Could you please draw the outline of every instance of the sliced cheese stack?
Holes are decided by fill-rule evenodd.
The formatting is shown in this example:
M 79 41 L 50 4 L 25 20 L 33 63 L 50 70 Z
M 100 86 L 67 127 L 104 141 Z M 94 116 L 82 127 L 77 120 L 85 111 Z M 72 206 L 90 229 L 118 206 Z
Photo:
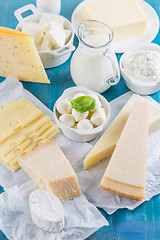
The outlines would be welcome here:
M 106 24 L 111 27 L 114 33 L 114 41 L 120 41 L 126 39 L 132 38 L 143 34 L 146 30 L 147 24 L 147 19 L 139 4 L 137 0 L 101 0 L 97 1 L 92 1 L 84 4 L 82 10 L 82 17 L 83 21 L 85 20 L 92 19 L 100 21 Z
M 13 75 L 17 77 L 17 79 L 24 81 L 38 82 L 43 83 L 50 83 L 50 82 L 45 71 L 38 53 L 35 46 L 32 36 L 23 33 L 18 31 L 3 27 L 0 27 L 0 75 L 4 77 L 6 77 L 10 75 Z
M 56 135 L 58 131 L 58 127 L 50 121 L 49 117 L 44 115 L 44 113 L 28 100 L 23 98 L 18 101 L 12 101 L 6 104 L 1 105 L 0 118 L 1 118 L 0 125 L 0 158 L 1 162 L 11 170 L 15 171 L 19 168 L 18 161 L 18 157 L 32 149 L 36 146 L 45 142 L 52 139 Z
M 130 113 L 133 106 L 136 101 L 137 100 L 146 101 L 145 99 L 139 96 L 140 95 L 133 94 L 132 96 L 127 103 L 122 109 L 114 120 L 101 137 L 89 153 L 84 160 L 83 167 L 85 169 L 87 169 L 93 166 L 102 160 L 112 155 L 120 136 L 123 129 Z M 160 108 L 159 108 L 150 102 L 149 103 L 150 107 L 149 120 L 149 132 L 151 132 L 159 128 L 160 128 Z
M 59 147 L 53 139 L 52 141 L 44 144 L 27 153 L 19 159 L 19 164 L 24 170 L 37 184 L 41 188 L 46 191 L 50 192 L 54 194 L 62 201 L 68 200 L 80 196 L 81 193 L 78 182 L 77 177 L 74 171 L 69 162 Z
M 137 101 L 134 105 L 130 115 L 123 130 L 117 145 L 113 154 L 110 160 L 109 164 L 103 177 L 99 187 L 106 190 L 123 196 L 132 198 L 138 200 L 143 200 L 145 193 L 146 171 L 147 145 L 148 139 L 148 119 L 149 107 L 148 103 L 141 101 Z

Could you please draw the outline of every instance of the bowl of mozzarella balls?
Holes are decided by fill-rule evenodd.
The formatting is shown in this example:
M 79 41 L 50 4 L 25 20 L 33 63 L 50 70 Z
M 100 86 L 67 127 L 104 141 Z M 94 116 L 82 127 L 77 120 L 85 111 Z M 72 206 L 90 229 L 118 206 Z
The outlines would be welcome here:
M 72 87 L 65 90 L 61 96 L 56 102 L 54 106 L 54 116 L 56 123 L 60 128 L 64 135 L 71 140 L 81 142 L 85 142 L 90 141 L 96 138 L 105 127 L 108 121 L 110 114 L 110 106 L 107 100 L 101 95 L 84 87 L 76 86 L 77 87 Z

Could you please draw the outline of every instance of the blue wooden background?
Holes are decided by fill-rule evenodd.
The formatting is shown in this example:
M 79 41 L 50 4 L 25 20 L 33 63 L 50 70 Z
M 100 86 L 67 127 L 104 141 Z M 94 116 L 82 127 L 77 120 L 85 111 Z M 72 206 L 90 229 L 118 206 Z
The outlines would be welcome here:
M 115 238 L 117 240 L 136 240 L 160 240 L 160 195 L 157 195 L 148 202 L 144 203 L 133 211 L 130 211 L 125 209 L 119 210 L 110 216 L 101 210 L 103 214 L 109 222 L 110 225 L 101 229 L 97 232 L 88 238 L 88 240 L 111 240 Z M 65 89 L 69 87 L 74 86 L 70 73 L 70 58 L 66 63 L 56 68 L 48 70 L 47 71 L 48 76 L 51 81 L 50 85 L 45 84 L 31 83 L 23 83 L 23 86 L 32 93 L 49 108 L 53 109 L 54 104 L 57 99 L 62 93 Z M 15 28 L 18 23 L 13 14 L 16 9 L 21 7 L 27 4 L 31 3 L 35 4 L 35 0 L 0 0 L 0 25 L 12 28 Z M 112 87 L 103 94 L 104 97 L 109 101 L 110 101 L 127 92 L 128 90 L 124 82 L 123 78 L 121 78 L 120 82 L 115 86 Z M 75 8 L 82 0 L 62 0 L 61 14 L 70 20 L 72 13 Z M 160 16 L 160 0 L 146 0 L 156 11 Z M 160 91 L 158 93 L 151 95 L 156 101 L 160 102 Z M 153 42 L 160 44 L 160 32 Z M 5 240 L 7 239 L 1 231 L 0 234 L 0 240 Z M 77 46 L 79 42 L 75 36 L 74 45 Z M 117 56 L 119 60 L 121 55 L 119 53 Z M 0 78 L 1 83 L 5 78 Z M 0 187 L 0 193 L 4 190 Z

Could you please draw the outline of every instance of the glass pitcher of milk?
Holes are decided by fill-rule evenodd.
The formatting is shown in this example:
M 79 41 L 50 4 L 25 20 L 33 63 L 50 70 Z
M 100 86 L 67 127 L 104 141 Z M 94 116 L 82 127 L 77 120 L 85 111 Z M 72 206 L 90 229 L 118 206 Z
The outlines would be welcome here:
M 113 31 L 105 24 L 98 21 L 92 20 L 86 20 L 79 25 L 78 31 L 79 45 L 72 57 L 70 69 L 72 78 L 76 85 L 80 85 L 97 92 L 101 93 L 107 90 L 110 86 L 118 83 L 120 79 L 120 72 L 119 67 L 115 53 L 112 52 L 109 47 L 113 39 Z

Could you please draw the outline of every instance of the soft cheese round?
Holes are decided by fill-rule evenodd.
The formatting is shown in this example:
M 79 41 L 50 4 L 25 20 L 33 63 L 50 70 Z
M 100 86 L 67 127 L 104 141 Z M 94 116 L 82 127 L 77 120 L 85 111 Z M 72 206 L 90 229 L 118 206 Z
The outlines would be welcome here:
M 30 207 L 31 217 L 35 225 L 44 230 L 50 232 L 58 233 L 62 231 L 64 227 L 64 211 L 63 206 L 58 197 L 57 197 L 53 194 L 40 189 L 39 189 L 32 192 L 29 197 L 29 203 Z

